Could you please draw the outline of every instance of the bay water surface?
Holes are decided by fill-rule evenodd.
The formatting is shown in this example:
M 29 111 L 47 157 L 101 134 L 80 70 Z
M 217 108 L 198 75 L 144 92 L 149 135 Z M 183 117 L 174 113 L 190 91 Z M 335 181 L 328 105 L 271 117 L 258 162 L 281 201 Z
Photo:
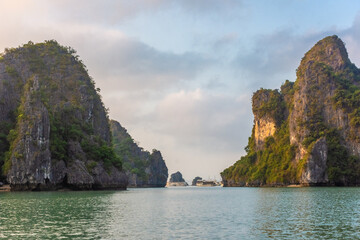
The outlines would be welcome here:
M 267 188 L 173 187 L 175 188 L 131 189 L 124 191 L 47 192 L 10 192 L 0 193 L 0 239 L 272 239 L 360 239 L 360 188 Z

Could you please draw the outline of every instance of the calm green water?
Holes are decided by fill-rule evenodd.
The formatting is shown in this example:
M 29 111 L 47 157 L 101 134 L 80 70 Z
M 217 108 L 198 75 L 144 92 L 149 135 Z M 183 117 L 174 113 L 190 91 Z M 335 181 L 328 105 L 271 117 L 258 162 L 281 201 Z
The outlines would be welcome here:
M 37 192 L 15 193 L 0 193 L 0 239 L 184 239 L 347 239 L 360 239 L 360 188 L 205 188 L 178 188 L 152 189 L 132 189 L 120 192 L 113 191 L 81 192 Z

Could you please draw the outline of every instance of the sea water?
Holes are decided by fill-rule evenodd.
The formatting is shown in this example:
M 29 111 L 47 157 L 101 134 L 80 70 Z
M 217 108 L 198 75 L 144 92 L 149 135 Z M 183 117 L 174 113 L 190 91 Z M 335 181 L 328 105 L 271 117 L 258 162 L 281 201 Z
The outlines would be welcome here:
M 14 192 L 0 193 L 0 239 L 270 239 L 360 239 L 360 188 L 232 188 L 210 187 L 173 187 L 175 188 L 131 189 L 124 191 L 45 192 Z

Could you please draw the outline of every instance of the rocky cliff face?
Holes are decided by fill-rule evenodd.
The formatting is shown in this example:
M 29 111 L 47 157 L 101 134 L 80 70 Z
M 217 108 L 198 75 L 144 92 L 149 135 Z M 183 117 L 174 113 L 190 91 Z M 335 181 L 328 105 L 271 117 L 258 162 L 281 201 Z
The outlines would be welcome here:
M 113 140 L 115 150 L 118 155 L 122 159 L 124 168 L 129 179 L 129 187 L 165 187 L 168 176 L 168 170 L 160 152 L 160 151 L 154 149 L 152 153 L 145 151 L 140 147 L 134 141 L 128 133 L 126 129 L 121 126 L 117 121 L 111 120 L 110 124 Z
M 310 51 L 305 54 L 297 71 L 297 79 L 295 83 L 286 81 L 279 91 L 262 89 L 255 93 L 253 97 L 254 129 L 247 148 L 248 153 L 233 166 L 223 171 L 222 176 L 226 186 L 249 186 L 300 184 L 307 185 L 359 185 L 360 167 L 360 130 L 360 113 L 358 109 L 360 101 L 360 71 L 350 62 L 343 42 L 336 36 L 331 36 L 319 41 Z
M 84 66 L 75 54 L 74 50 L 60 46 L 56 41 L 48 41 L 36 45 L 31 42 L 15 49 L 7 49 L 0 59 L 0 139 L 1 143 L 0 152 L 0 164 L 2 168 L 2 179 L 6 178 L 10 184 L 12 190 L 52 190 L 60 188 L 83 189 L 104 189 L 113 188 L 122 189 L 126 188 L 127 178 L 121 170 L 122 166 L 121 160 L 117 158 L 111 145 L 111 135 L 109 127 L 107 114 L 99 96 L 94 87 L 94 83 L 89 76 Z

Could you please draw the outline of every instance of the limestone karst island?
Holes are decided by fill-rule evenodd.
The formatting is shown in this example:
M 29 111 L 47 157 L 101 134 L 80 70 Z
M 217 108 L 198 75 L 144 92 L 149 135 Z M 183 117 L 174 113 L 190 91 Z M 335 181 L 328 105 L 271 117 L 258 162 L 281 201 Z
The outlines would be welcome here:
M 247 154 L 232 166 L 224 170 L 221 174 L 225 186 L 277 186 L 298 185 L 313 186 L 322 185 L 351 186 L 360 184 L 360 71 L 349 59 L 345 46 L 341 39 L 336 36 L 329 36 L 319 41 L 302 59 L 300 65 L 297 69 L 297 78 L 295 82 L 286 81 L 278 90 L 261 89 L 254 93 L 252 99 L 252 108 L 254 116 L 254 124 L 251 136 L 245 149 Z
M 122 126 L 117 122 L 108 118 L 107 111 L 99 94 L 99 90 L 94 87 L 94 81 L 90 78 L 84 65 L 78 58 L 73 49 L 61 46 L 54 40 L 36 44 L 30 42 L 18 48 L 7 49 L 1 56 L 0 64 L 0 165 L 2 170 L 0 176 L 0 182 L 9 183 L 12 191 L 25 190 L 52 190 L 65 189 L 80 190 L 103 189 L 126 189 L 126 187 L 164 187 L 168 177 L 168 170 L 160 152 L 154 149 L 151 153 L 140 148 Z

